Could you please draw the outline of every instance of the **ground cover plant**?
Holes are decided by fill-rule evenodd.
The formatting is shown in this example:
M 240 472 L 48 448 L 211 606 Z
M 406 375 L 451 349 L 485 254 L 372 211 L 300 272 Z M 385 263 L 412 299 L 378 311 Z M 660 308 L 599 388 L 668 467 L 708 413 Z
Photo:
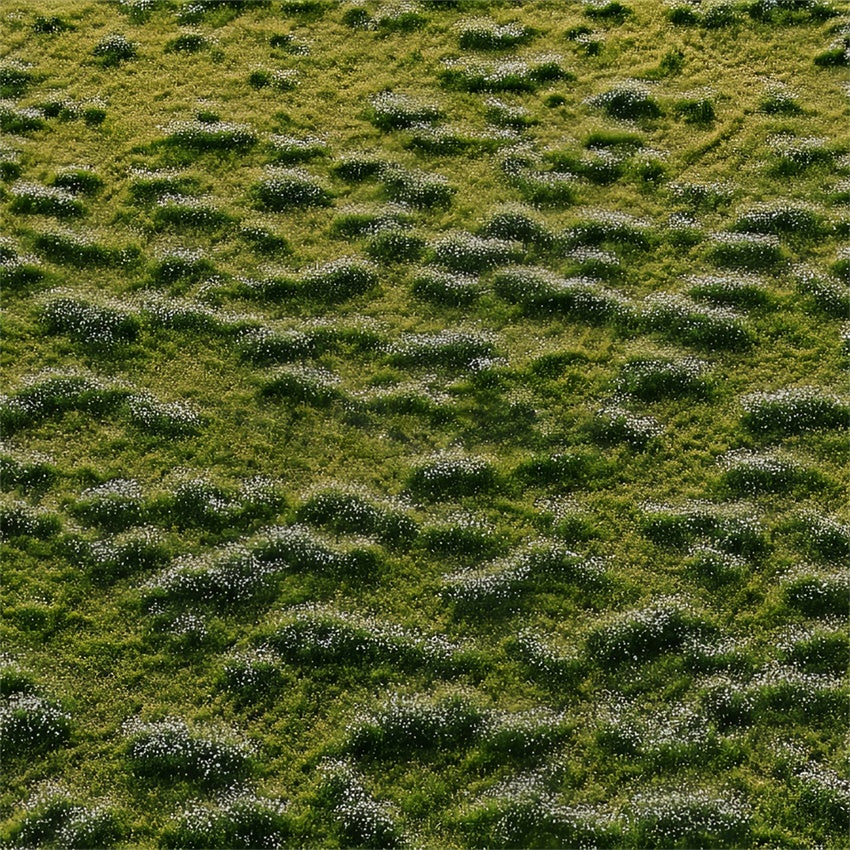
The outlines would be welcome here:
M 424 847 L 845 847 L 850 826 L 848 512 L 850 309 L 847 202 L 850 171 L 847 0 L 586 0 L 107 0 L 5 0 L 0 9 L 0 285 L 3 291 L 0 417 L 0 761 L 0 847 Z

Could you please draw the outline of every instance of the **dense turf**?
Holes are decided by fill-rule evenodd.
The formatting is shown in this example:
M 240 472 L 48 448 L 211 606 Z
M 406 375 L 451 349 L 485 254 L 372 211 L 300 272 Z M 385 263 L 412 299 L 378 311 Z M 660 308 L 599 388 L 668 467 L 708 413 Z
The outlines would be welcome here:
M 428 0 L 412 3 L 336 0 L 7 0 L 0 11 L 0 180 L 3 396 L 0 402 L 3 562 L 0 842 L 11 847 L 519 846 L 524 847 L 845 847 L 850 826 L 848 449 L 850 90 L 850 10 L 842 0 L 742 0 L 735 2 Z

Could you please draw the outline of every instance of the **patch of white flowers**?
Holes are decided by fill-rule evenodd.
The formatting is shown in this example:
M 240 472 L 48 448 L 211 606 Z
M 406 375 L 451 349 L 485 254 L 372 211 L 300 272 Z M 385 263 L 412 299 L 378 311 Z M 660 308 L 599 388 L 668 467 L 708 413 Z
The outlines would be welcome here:
M 325 787 L 331 798 L 333 813 L 342 828 L 345 842 L 351 846 L 368 846 L 390 848 L 400 846 L 403 836 L 397 824 L 397 811 L 387 802 L 376 799 L 367 789 L 363 779 L 350 762 L 343 760 L 327 760 L 319 766 Z
M 226 782 L 244 772 L 255 755 L 255 748 L 228 727 L 191 726 L 182 718 L 170 717 L 160 721 L 144 722 L 137 718 L 131 718 L 123 724 L 122 731 L 128 742 L 126 752 L 136 772 L 145 775 L 159 776 L 165 779 L 198 779 L 205 782 Z
M 541 541 L 529 543 L 525 549 L 518 551 L 507 557 L 474 569 L 444 576 L 444 591 L 448 598 L 461 603 L 479 603 L 513 599 L 531 582 L 546 576 L 561 576 L 580 585 L 591 585 L 598 584 L 605 572 L 598 562 L 591 559 L 582 560 L 578 555 L 560 544 Z
M 803 386 L 787 388 L 771 392 L 756 392 L 744 396 L 739 400 L 745 412 L 745 422 L 750 429 L 759 432 L 779 432 L 791 434 L 828 428 L 846 428 L 850 423 L 850 400 L 819 387 Z

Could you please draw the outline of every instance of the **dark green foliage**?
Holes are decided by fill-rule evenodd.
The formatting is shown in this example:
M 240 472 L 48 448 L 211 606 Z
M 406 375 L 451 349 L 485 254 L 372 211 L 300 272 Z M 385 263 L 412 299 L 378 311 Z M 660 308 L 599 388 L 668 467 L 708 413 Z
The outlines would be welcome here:
M 783 390 L 773 393 L 755 394 L 744 399 L 745 412 L 741 422 L 751 432 L 773 436 L 796 434 L 825 429 L 846 429 L 850 423 L 850 402 L 816 388 L 801 387 Z
M 102 190 L 105 184 L 102 178 L 90 170 L 83 168 L 72 168 L 63 170 L 53 180 L 50 185 L 69 190 L 75 194 L 96 195 Z
M 664 654 L 680 652 L 689 638 L 703 637 L 715 631 L 704 619 L 672 603 L 666 603 L 623 614 L 610 622 L 593 628 L 586 639 L 585 650 L 589 659 L 604 669 L 614 669 L 624 663 L 644 662 Z
M 656 118 L 662 114 L 660 108 L 652 97 L 648 88 L 634 81 L 621 84 L 603 93 L 590 98 L 590 104 L 601 109 L 612 118 L 627 119 Z
M 104 66 L 109 67 L 116 66 L 137 56 L 137 46 L 121 34 L 113 33 L 102 38 L 94 48 L 93 55 L 99 59 Z
M 33 490 L 37 491 L 47 489 L 60 475 L 59 469 L 49 457 L 36 455 L 22 455 L 4 450 L 0 450 L 0 489 L 8 491 L 18 488 L 25 490 Z
M 497 477 L 494 469 L 487 461 L 479 458 L 444 458 L 427 463 L 413 470 L 408 479 L 407 486 L 411 493 L 418 498 L 433 500 L 443 500 L 485 493 L 494 490 L 497 484 Z
M 165 51 L 171 53 L 196 53 L 206 49 L 209 45 L 208 40 L 200 33 L 192 32 L 182 33 L 182 34 L 168 42 L 165 47 Z
M 617 0 L 595 0 L 584 7 L 584 11 L 585 15 L 593 19 L 597 19 L 621 23 L 632 14 L 632 10 Z
M 0 102 L 0 131 L 15 134 L 26 134 L 42 129 L 45 125 L 43 112 L 34 108 L 21 108 L 12 103 L 8 102 Z
M 167 829 L 163 836 L 162 847 L 186 850 L 276 850 L 291 832 L 291 820 L 283 804 L 246 794 L 242 796 L 228 799 L 216 806 L 196 804 L 185 811 L 181 820 Z
M 643 319 L 649 329 L 659 332 L 671 339 L 709 351 L 716 350 L 740 351 L 748 349 L 753 343 L 753 335 L 748 326 L 739 315 L 725 309 L 702 306 L 683 298 L 672 295 L 659 296 L 647 300 L 643 315 Z
M 304 404 L 320 409 L 326 408 L 343 398 L 334 376 L 319 369 L 293 368 L 282 367 L 261 384 L 261 395 L 268 398 L 278 400 L 284 399 L 293 404 Z
M 331 202 L 331 194 L 310 175 L 302 171 L 293 169 L 274 172 L 253 187 L 253 193 L 259 207 L 272 211 L 283 211 L 314 206 L 329 206 Z
M 4 761 L 22 756 L 34 756 L 52 750 L 66 743 L 70 735 L 70 717 L 56 702 L 35 695 L 25 694 L 17 694 L 4 698 L 0 706 L 0 749 Z
M 53 537 L 61 530 L 61 522 L 59 517 L 30 507 L 25 503 L 15 502 L 0 502 L 0 537 L 5 540 L 20 537 L 29 537 L 37 539 L 48 539 Z
M 463 49 L 494 51 L 510 49 L 529 42 L 535 35 L 534 31 L 530 29 L 517 24 L 508 24 L 500 26 L 490 26 L 483 24 L 470 24 L 461 29 L 459 40 L 459 46 Z
M 807 615 L 815 617 L 846 616 L 850 599 L 850 588 L 846 575 L 838 574 L 803 574 L 791 579 L 784 587 L 784 599 L 790 607 Z
M 336 489 L 329 489 L 318 492 L 303 503 L 297 514 L 299 521 L 328 528 L 339 533 L 374 536 L 393 546 L 405 546 L 415 538 L 417 533 L 416 523 L 397 508 L 385 507 L 356 494 Z
M 255 145 L 257 140 L 256 134 L 250 127 L 221 121 L 215 116 L 199 116 L 197 120 L 177 122 L 169 126 L 169 133 L 164 141 L 168 145 L 195 153 L 212 152 L 228 152 L 245 153 Z
M 675 102 L 673 106 L 673 113 L 687 123 L 699 125 L 707 125 L 713 123 L 716 117 L 713 101 L 707 98 L 685 98 Z
M 215 273 L 215 269 L 212 263 L 197 252 L 181 250 L 175 250 L 163 256 L 153 267 L 151 271 L 152 280 L 155 284 L 167 285 L 179 282 L 188 283 L 196 282 Z
M 444 208 L 450 206 L 457 190 L 445 180 L 442 176 L 419 171 L 410 171 L 400 168 L 384 168 L 380 173 L 389 198 L 399 203 L 408 204 L 417 209 Z
M 480 295 L 480 287 L 476 278 L 470 276 L 435 270 L 428 269 L 419 271 L 412 280 L 412 292 L 419 299 L 436 304 L 456 307 L 473 303 Z
M 366 246 L 366 253 L 373 259 L 379 262 L 390 263 L 406 263 L 415 262 L 421 257 L 426 245 L 425 240 L 421 237 L 401 229 L 385 229 L 371 237 Z
M 337 303 L 364 294 L 377 285 L 378 278 L 374 268 L 369 264 L 354 259 L 340 258 L 340 259 L 306 271 L 302 274 L 300 283 L 302 291 L 309 297 L 327 303 Z
M 850 636 L 840 632 L 815 632 L 810 636 L 794 643 L 781 651 L 781 659 L 811 673 L 841 676 L 846 672 L 850 655 Z
M 704 364 L 694 360 L 683 360 L 677 361 L 658 359 L 638 359 L 625 364 L 621 371 L 617 386 L 620 391 L 634 396 L 644 401 L 652 401 L 664 398 L 688 396 L 705 397 L 710 386 L 704 376 Z
M 387 162 L 383 159 L 366 155 L 352 154 L 335 164 L 332 169 L 335 175 L 349 182 L 360 182 L 380 176 L 387 166 Z
M 524 462 L 517 468 L 515 473 L 520 479 L 533 486 L 542 486 L 553 487 L 558 490 L 570 490 L 576 488 L 596 489 L 605 485 L 611 473 L 609 465 L 598 455 L 585 452 L 566 452 L 536 457 Z
M 42 34 L 52 34 L 74 30 L 75 27 L 57 16 L 46 17 L 41 15 L 37 15 L 33 23 L 33 28 L 34 32 Z
M 98 346 L 107 346 L 134 341 L 138 336 L 140 325 L 138 318 L 129 312 L 112 307 L 101 306 L 69 297 L 54 299 L 45 306 L 42 318 L 48 333 L 63 333 L 75 340 L 86 344 Z
M 766 453 L 742 454 L 729 458 L 722 480 L 723 487 L 732 496 L 743 498 L 750 496 L 774 493 L 783 493 L 795 490 L 817 490 L 825 484 L 824 478 L 817 471 L 802 466 L 790 459 L 777 455 Z
M 86 211 L 85 206 L 72 194 L 63 189 L 47 187 L 32 183 L 17 183 L 12 190 L 12 201 L 10 207 L 13 212 L 32 215 L 46 215 L 61 218 L 75 218 L 84 215 Z
M 185 722 L 173 718 L 156 723 L 143 724 L 131 731 L 125 754 L 130 770 L 138 776 L 165 783 L 186 780 L 213 787 L 229 784 L 248 774 L 253 756 L 247 746 L 231 737 L 207 736 L 202 731 L 189 728 Z
M 150 204 L 156 202 L 169 195 L 178 196 L 189 196 L 195 193 L 199 187 L 197 178 L 180 174 L 165 172 L 143 171 L 135 175 L 129 187 L 130 196 L 133 202 L 139 204 Z
M 70 231 L 55 231 L 37 234 L 34 240 L 34 247 L 53 262 L 67 264 L 80 268 L 93 267 L 126 266 L 132 264 L 139 255 L 139 250 L 134 246 L 123 249 L 112 248 Z
M 552 233 L 547 226 L 536 220 L 528 213 L 520 209 L 506 209 L 497 212 L 490 216 L 484 223 L 481 229 L 482 235 L 488 238 L 518 242 L 544 249 L 551 245 L 554 238 Z
M 33 75 L 26 66 L 14 63 L 4 63 L 0 65 L 0 97 L 5 98 L 14 98 L 22 96 L 33 80 Z
M 290 249 L 287 241 L 284 237 L 274 233 L 262 227 L 248 225 L 241 228 L 239 232 L 240 237 L 249 244 L 257 253 L 265 255 L 276 255 L 289 253 Z

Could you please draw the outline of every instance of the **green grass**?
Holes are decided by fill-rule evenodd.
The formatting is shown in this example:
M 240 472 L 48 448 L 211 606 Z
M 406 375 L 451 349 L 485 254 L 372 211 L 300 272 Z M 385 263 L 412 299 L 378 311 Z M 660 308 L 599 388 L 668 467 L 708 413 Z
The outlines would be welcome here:
M 177 847 L 380 846 L 845 847 L 850 814 L 847 653 L 848 462 L 846 188 L 848 177 L 847 2 L 693 3 L 422 0 L 409 8 L 349 0 L 129 1 L 9 0 L 0 12 L 0 283 L 4 293 L 0 465 L 2 548 L 0 723 L 5 784 L 0 794 L 0 841 L 4 846 Z

